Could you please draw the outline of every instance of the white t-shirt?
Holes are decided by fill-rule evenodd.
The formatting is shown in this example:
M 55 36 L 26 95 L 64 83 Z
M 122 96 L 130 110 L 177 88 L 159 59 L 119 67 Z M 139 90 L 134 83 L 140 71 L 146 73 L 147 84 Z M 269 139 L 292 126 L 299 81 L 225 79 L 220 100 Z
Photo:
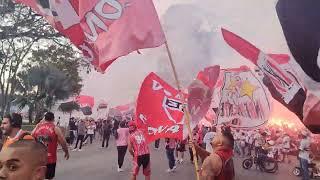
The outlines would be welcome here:
M 241 147 L 245 147 L 246 139 L 246 135 L 244 134 L 240 134 L 239 139 L 240 145 Z
M 95 126 L 93 125 L 89 125 L 88 127 L 87 134 L 94 134 L 94 132 Z
M 254 142 L 255 147 L 259 147 L 263 145 L 264 144 L 263 140 L 264 142 L 262 135 L 260 133 L 256 133 L 254 136 L 255 144 Z
M 216 134 L 216 132 L 208 132 L 204 137 L 203 141 L 206 145 L 206 151 L 211 152 L 213 151 L 212 147 L 210 143 L 211 143 Z
M 307 137 L 306 139 L 302 139 L 300 143 L 299 150 L 299 158 L 305 159 L 306 160 L 310 160 L 310 149 L 311 143 L 309 139 Z
M 290 149 L 290 144 L 291 140 L 289 136 L 284 136 L 282 146 L 283 144 L 283 148 L 288 149 Z

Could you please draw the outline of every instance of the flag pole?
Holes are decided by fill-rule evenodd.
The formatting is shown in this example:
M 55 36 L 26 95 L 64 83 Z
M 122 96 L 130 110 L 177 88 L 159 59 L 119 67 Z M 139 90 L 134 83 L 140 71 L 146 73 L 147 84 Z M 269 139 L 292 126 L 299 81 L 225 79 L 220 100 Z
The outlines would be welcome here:
M 178 76 L 175 65 L 174 64 L 171 52 L 169 47 L 167 41 L 165 43 L 166 49 L 169 59 L 170 63 L 174 76 L 179 93 L 183 103 L 185 101 L 184 96 L 182 92 L 180 81 L 179 82 Z M 187 127 L 189 134 L 191 140 L 193 140 L 193 135 L 192 130 L 190 124 L 190 114 L 186 105 L 183 106 L 185 118 L 185 123 Z M 197 158 L 196 151 L 194 144 L 192 144 L 192 148 L 194 164 L 196 175 L 197 180 L 200 180 L 199 171 L 199 167 Z

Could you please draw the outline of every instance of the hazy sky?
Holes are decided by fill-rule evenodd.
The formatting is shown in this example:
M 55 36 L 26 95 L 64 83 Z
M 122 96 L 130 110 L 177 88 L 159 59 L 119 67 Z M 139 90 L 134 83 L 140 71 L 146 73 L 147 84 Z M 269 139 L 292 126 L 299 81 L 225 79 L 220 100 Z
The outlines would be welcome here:
M 174 60 L 178 70 L 179 75 L 186 86 L 200 69 L 210 65 L 218 64 L 224 67 L 237 67 L 244 64 L 252 66 L 238 54 L 229 47 L 223 40 L 220 31 L 220 27 L 224 27 L 236 33 L 250 41 L 260 48 L 269 53 L 288 53 L 288 49 L 283 36 L 275 11 L 275 0 L 204 0 L 200 1 L 196 0 L 155 0 L 154 2 L 173 54 Z M 141 55 L 134 52 L 127 56 L 123 57 L 118 60 L 109 68 L 105 74 L 101 74 L 94 72 L 87 75 L 83 72 L 84 85 L 82 94 L 95 96 L 96 101 L 103 99 L 114 105 L 127 103 L 134 100 L 138 93 L 140 85 L 146 75 L 150 72 L 159 72 L 160 76 L 169 82 L 173 82 L 171 70 L 168 66 L 168 60 L 164 47 L 160 47 L 148 50 L 143 50 Z

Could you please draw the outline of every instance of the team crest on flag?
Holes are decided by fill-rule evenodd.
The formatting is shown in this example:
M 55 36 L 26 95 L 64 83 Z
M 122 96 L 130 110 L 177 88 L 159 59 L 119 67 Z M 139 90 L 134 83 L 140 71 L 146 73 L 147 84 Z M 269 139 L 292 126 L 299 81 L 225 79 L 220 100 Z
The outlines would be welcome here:
M 255 127 L 262 125 L 268 121 L 270 110 L 270 103 L 267 95 L 265 90 L 260 81 L 256 78 L 248 67 L 244 66 L 234 69 L 230 69 L 224 70 L 223 77 L 223 83 L 221 88 L 221 92 L 220 103 L 218 109 L 217 124 L 229 124 L 234 127 L 248 128 Z
M 141 86 L 137 102 L 136 114 L 137 120 L 137 124 L 139 129 L 143 130 L 149 143 L 157 139 L 162 138 L 169 138 L 182 139 L 183 135 L 183 120 L 184 116 L 183 107 L 184 105 L 179 95 L 179 92 L 164 81 L 154 73 L 150 73 L 145 79 Z

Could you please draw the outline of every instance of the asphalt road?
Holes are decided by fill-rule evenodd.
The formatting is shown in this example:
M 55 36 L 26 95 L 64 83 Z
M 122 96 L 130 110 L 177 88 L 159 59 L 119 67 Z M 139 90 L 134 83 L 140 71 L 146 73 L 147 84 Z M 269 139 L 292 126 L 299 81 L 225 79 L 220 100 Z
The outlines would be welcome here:
M 109 148 L 100 149 L 100 142 L 96 141 L 91 145 L 84 146 L 82 152 L 71 152 L 71 158 L 67 161 L 63 159 L 63 153 L 59 152 L 59 161 L 58 159 L 56 178 L 58 180 L 128 180 L 130 176 L 131 166 L 131 156 L 127 153 L 124 164 L 125 171 L 120 173 L 117 172 L 117 153 L 115 144 L 113 138 L 111 140 Z M 194 167 L 189 160 L 189 153 L 186 153 L 185 161 L 182 165 L 178 165 L 177 171 L 173 173 L 167 173 L 165 169 L 168 169 L 168 162 L 166 157 L 164 148 L 162 143 L 162 148 L 159 150 L 152 150 L 151 156 L 152 180 L 195 180 Z M 300 179 L 292 175 L 292 170 L 296 163 L 286 164 L 280 164 L 279 172 L 273 174 L 263 173 L 254 168 L 250 170 L 244 170 L 241 165 L 243 159 L 235 158 L 236 180 L 296 180 Z M 144 179 L 140 175 L 138 179 Z

